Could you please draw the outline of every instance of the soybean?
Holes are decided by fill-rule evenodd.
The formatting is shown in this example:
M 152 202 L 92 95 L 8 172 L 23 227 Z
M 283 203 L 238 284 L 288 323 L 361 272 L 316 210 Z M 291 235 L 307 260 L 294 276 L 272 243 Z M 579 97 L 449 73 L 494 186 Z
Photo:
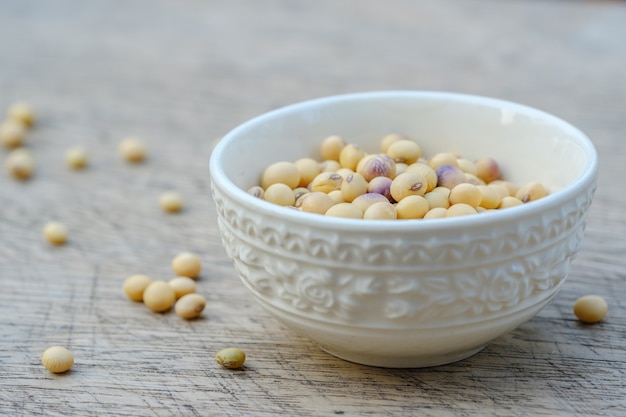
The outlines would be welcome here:
M 65 154 L 65 159 L 66 165 L 70 168 L 77 170 L 83 169 L 87 166 L 88 162 L 88 157 L 86 151 L 81 147 L 76 146 L 68 149 Z
M 199 294 L 191 293 L 182 296 L 175 304 L 175 312 L 181 317 L 187 319 L 192 319 L 198 317 L 203 311 L 206 305 L 206 298 Z
M 121 141 L 119 145 L 119 152 L 123 159 L 130 163 L 138 163 L 142 162 L 146 158 L 147 152 L 146 147 L 140 139 L 133 137 L 128 137 Z
M 579 320 L 586 323 L 596 323 L 604 319 L 608 311 L 608 304 L 601 296 L 595 295 L 587 295 L 582 297 L 581 297 L 575 301 L 573 308 L 574 313 Z
M 61 346 L 53 346 L 46 349 L 42 354 L 41 359 L 42 363 L 47 370 L 53 373 L 62 373 L 70 370 L 74 363 L 74 356 L 69 350 Z
M 262 176 L 261 185 L 267 192 L 268 187 L 274 184 L 280 183 L 286 185 L 292 189 L 296 188 L 300 182 L 300 172 L 295 164 L 287 161 L 281 161 L 272 164 L 266 168 Z
M 482 195 L 480 189 L 476 186 L 472 184 L 467 183 L 463 183 L 458 185 L 451 189 L 449 197 L 450 204 L 452 205 L 460 203 L 464 203 L 474 208 L 474 209 L 479 206 L 482 200 Z
M 295 202 L 295 196 L 292 189 L 287 185 L 283 183 L 274 183 L 265 190 L 264 197 L 265 200 L 280 206 L 293 206 Z
M 66 243 L 68 235 L 67 229 L 65 225 L 57 221 L 53 221 L 46 224 L 43 230 L 43 235 L 48 241 L 50 243 L 54 245 L 61 245 Z
M 182 196 L 179 192 L 175 191 L 169 191 L 162 194 L 159 199 L 159 203 L 161 208 L 166 212 L 173 213 L 181 211 L 184 205 L 184 202 Z
M 7 120 L 0 125 L 0 142 L 7 148 L 11 149 L 16 148 L 22 146 L 25 140 L 26 136 L 26 127 L 22 124 L 18 122 L 11 120 Z
M 299 172 L 300 180 L 298 186 L 302 187 L 306 187 L 320 172 L 320 165 L 317 161 L 312 158 L 302 158 L 295 161 L 294 164 Z
M 368 190 L 368 181 L 361 174 L 357 173 L 353 173 L 348 175 L 342 182 L 340 187 L 342 198 L 347 202 L 351 202 L 360 195 L 365 194 Z
M 343 202 L 334 205 L 327 210 L 325 214 L 327 216 L 334 217 L 338 217 L 358 219 L 363 219 L 363 211 L 357 206 L 351 203 Z
M 339 162 L 342 167 L 352 169 L 350 170 L 355 170 L 360 160 L 365 156 L 365 151 L 355 144 L 347 144 L 341 151 L 339 157 Z
M 324 139 L 321 144 L 320 149 L 322 159 L 327 160 L 332 160 L 339 161 L 339 156 L 341 151 L 344 147 L 346 145 L 344 140 L 339 136 L 333 135 Z
M 191 278 L 196 278 L 200 273 L 202 269 L 202 265 L 199 257 L 193 253 L 187 252 L 183 252 L 176 256 L 172 261 L 171 265 L 174 272 L 177 276 L 183 276 Z
M 143 294 L 143 303 L 154 312 L 164 312 L 170 309 L 174 305 L 176 298 L 174 289 L 167 283 L 163 281 L 154 281 L 147 286 Z
M 393 220 L 397 219 L 397 213 L 395 207 L 388 201 L 380 201 L 382 202 L 377 202 L 368 207 L 363 214 L 363 219 L 372 220 Z
M 244 351 L 238 348 L 227 348 L 222 350 L 217 353 L 215 358 L 216 362 L 226 368 L 240 368 L 244 363 L 246 359 L 246 355 Z
M 305 212 L 321 214 L 325 214 L 328 209 L 335 204 L 334 200 L 327 194 L 322 192 L 315 191 L 310 193 L 305 194 L 300 198 L 296 204 L 296 207 L 298 207 Z
M 404 198 L 395 206 L 397 214 L 397 219 L 419 219 L 424 217 L 429 210 L 429 204 L 428 200 L 424 197 L 416 195 L 412 195 Z
M 28 104 L 24 102 L 19 102 L 12 105 L 9 109 L 7 115 L 9 119 L 16 121 L 23 124 L 24 126 L 28 127 L 32 126 L 35 122 L 35 113 L 33 108 Z
M 125 293 L 131 300 L 140 302 L 143 301 L 143 295 L 145 290 L 153 281 L 149 276 L 142 274 L 136 274 L 131 276 L 130 276 L 124 281 L 123 288 Z
M 35 168 L 34 160 L 32 154 L 26 148 L 16 148 L 9 153 L 5 161 L 5 170 L 13 177 L 20 180 L 27 180 L 33 175 Z
M 393 199 L 398 202 L 410 195 L 417 195 L 424 196 L 428 186 L 427 181 L 424 176 L 417 172 L 404 172 L 393 179 L 390 188 L 390 192 Z
M 463 216 L 473 214 L 477 214 L 476 210 L 473 206 L 463 203 L 458 203 L 450 206 L 447 210 L 447 217 L 452 217 Z
M 191 294 L 196 292 L 196 282 L 192 279 L 188 277 L 180 276 L 181 277 L 176 277 L 170 280 L 168 283 L 174 290 L 176 299 L 178 299 L 186 295 Z
M 517 192 L 515 196 L 521 201 L 525 203 L 539 199 L 546 196 L 548 192 L 544 185 L 538 182 L 529 182 L 520 187 Z
M 410 140 L 399 140 L 391 144 L 388 148 L 386 154 L 390 156 L 395 162 L 405 163 L 409 165 L 415 162 L 420 158 L 421 154 L 421 150 L 420 146 L 416 143 Z

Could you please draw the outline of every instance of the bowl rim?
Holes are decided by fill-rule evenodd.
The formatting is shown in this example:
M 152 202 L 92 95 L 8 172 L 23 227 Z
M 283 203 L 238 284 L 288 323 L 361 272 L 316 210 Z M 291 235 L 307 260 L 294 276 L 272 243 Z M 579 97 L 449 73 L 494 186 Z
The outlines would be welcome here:
M 221 138 L 212 151 L 209 161 L 209 170 L 212 186 L 228 190 L 228 196 L 239 204 L 258 214 L 281 219 L 315 228 L 331 229 L 338 231 L 378 232 L 437 231 L 451 231 L 469 227 L 476 228 L 518 221 L 524 218 L 534 217 L 544 212 L 560 207 L 567 201 L 583 193 L 585 187 L 593 187 L 598 169 L 598 159 L 597 152 L 592 142 L 586 134 L 568 122 L 554 115 L 530 106 L 506 100 L 478 95 L 443 91 L 409 90 L 381 90 L 377 91 L 347 93 L 315 98 L 280 107 L 258 115 L 236 126 Z M 587 158 L 585 167 L 576 179 L 561 189 L 529 204 L 483 213 L 479 216 L 463 216 L 422 221 L 384 220 L 369 221 L 361 219 L 338 218 L 297 211 L 291 208 L 274 205 L 251 195 L 239 187 L 225 174 L 221 157 L 228 145 L 240 134 L 251 129 L 256 125 L 293 113 L 303 112 L 310 108 L 332 103 L 369 99 L 380 99 L 390 97 L 433 98 L 481 104 L 490 107 L 506 107 L 543 120 L 547 120 L 577 139 Z

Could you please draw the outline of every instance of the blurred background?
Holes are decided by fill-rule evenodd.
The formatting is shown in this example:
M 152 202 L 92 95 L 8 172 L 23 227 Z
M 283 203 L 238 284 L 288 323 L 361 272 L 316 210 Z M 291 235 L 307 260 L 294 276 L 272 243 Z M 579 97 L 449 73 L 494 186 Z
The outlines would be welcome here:
M 0 68 L 0 105 L 19 99 L 26 100 L 45 111 L 52 108 L 59 119 L 72 120 L 75 130 L 84 123 L 121 130 L 129 123 L 145 122 L 148 137 L 173 128 L 179 136 L 218 136 L 245 119 L 265 110 L 308 98 L 353 91 L 385 89 L 415 89 L 446 90 L 496 96 L 533 105 L 569 117 L 592 113 L 603 119 L 623 110 L 614 105 L 625 97 L 624 66 L 626 59 L 622 27 L 626 19 L 623 1 L 520 1 L 508 0 L 428 1 L 396 0 L 387 2 L 369 0 L 354 2 L 269 0 L 261 2 L 246 0 L 222 1 L 146 1 L 4 0 L 0 6 L 0 46 L 4 54 Z M 614 80 L 612 89 L 605 88 L 607 79 Z M 563 114 L 563 100 L 568 102 L 567 114 Z

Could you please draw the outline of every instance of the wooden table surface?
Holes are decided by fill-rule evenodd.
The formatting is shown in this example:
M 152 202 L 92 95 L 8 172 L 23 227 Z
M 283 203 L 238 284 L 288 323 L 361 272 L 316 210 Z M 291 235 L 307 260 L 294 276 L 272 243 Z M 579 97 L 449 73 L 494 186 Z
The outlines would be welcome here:
M 188 415 L 255 416 L 378 416 L 626 416 L 626 116 L 626 3 L 618 1 L 341 1 L 143 1 L 3 0 L 0 4 L 0 112 L 21 99 L 33 105 L 39 119 L 26 141 L 36 160 L 36 175 L 25 183 L 0 174 L 0 415 L 153 416 Z M 591 136 L 600 156 L 599 187 L 589 217 L 584 246 L 558 296 L 537 316 L 465 361 L 429 369 L 383 369 L 361 366 L 333 358 L 277 322 L 257 305 L 241 284 L 220 243 L 208 183 L 208 160 L 214 141 L 244 120 L 279 106 L 330 94 L 381 89 L 417 89 L 455 91 L 498 97 L 538 107 L 570 121 Z M 145 273 L 156 279 L 171 279 L 170 259 L 182 250 L 198 253 L 205 267 L 197 287 L 209 302 L 201 319 L 187 322 L 173 313 L 157 314 L 123 296 L 122 283 L 130 274 Z M 583 326 L 571 313 L 576 298 L 592 293 L 604 296 L 610 311 L 603 323 Z M 40 364 L 40 355 L 47 346 L 66 345 L 75 355 L 75 366 L 66 374 L 52 375 Z M 132 134 L 145 140 L 150 156 L 143 165 L 126 165 L 117 154 L 118 141 Z M 224 370 L 213 361 L 215 353 L 226 346 L 239 346 L 249 354 L 244 370 Z M 52 247 L 42 239 L 42 226 L 51 219 L 66 223 L 71 237 L 65 246 Z M 88 150 L 92 165 L 80 173 L 65 167 L 62 155 L 72 145 L 82 145 Z M 182 192 L 188 205 L 180 214 L 164 214 L 157 205 L 160 193 L 172 189 Z

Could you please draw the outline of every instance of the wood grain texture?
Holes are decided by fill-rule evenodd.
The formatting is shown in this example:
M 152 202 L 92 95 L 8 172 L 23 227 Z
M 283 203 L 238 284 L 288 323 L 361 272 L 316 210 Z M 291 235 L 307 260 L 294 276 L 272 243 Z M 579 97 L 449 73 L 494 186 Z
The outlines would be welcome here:
M 3 0 L 0 4 L 0 111 L 19 99 L 34 105 L 40 120 L 27 139 L 38 168 L 32 181 L 18 183 L 2 173 L 0 183 L 0 415 L 155 416 L 341 415 L 360 416 L 618 416 L 626 414 L 626 226 L 624 185 L 626 152 L 626 4 L 617 1 L 539 2 L 504 2 L 492 0 L 293 2 L 287 0 L 251 1 L 43 1 Z M 467 360 L 433 369 L 389 370 L 351 364 L 328 355 L 277 322 L 257 306 L 238 279 L 221 246 L 208 187 L 208 159 L 214 141 L 243 120 L 279 106 L 324 95 L 378 89 L 419 89 L 455 91 L 499 97 L 538 107 L 571 121 L 591 137 L 600 155 L 600 182 L 589 220 L 584 247 L 559 295 L 536 317 Z M 173 313 L 155 314 L 122 295 L 122 281 L 133 273 L 146 273 L 157 279 L 171 278 L 170 259 L 184 249 L 198 253 L 205 267 L 197 288 L 209 300 L 202 319 L 186 322 Z M 609 316 L 598 325 L 583 325 L 571 314 L 574 300 L 587 293 L 601 294 L 609 303 Z M 42 350 L 56 343 L 72 349 L 76 362 L 69 374 L 52 375 L 39 363 Z M 147 163 L 130 167 L 117 156 L 117 143 L 127 135 L 140 136 L 149 146 Z M 248 353 L 245 370 L 220 369 L 212 359 L 219 349 L 236 345 Z M 53 219 L 66 223 L 71 234 L 67 246 L 51 247 L 40 236 L 44 223 Z M 62 160 L 66 148 L 82 144 L 91 156 L 91 166 L 81 173 L 68 170 Z M 160 212 L 158 195 L 172 188 L 186 196 L 187 208 L 176 216 Z

